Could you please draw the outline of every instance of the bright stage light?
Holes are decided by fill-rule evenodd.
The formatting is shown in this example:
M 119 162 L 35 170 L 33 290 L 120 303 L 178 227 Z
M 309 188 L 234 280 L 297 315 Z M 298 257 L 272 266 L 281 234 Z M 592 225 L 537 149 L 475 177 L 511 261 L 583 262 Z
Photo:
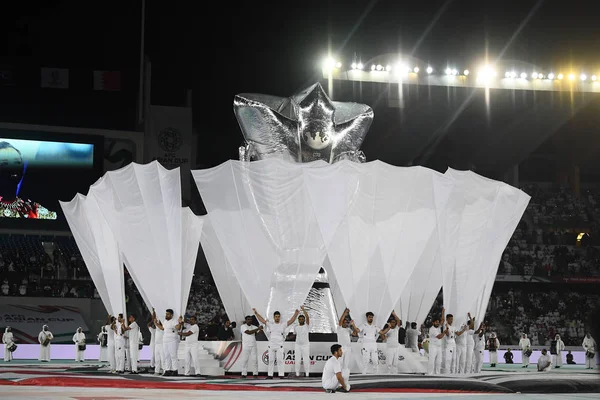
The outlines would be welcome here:
M 553 80 L 555 77 L 556 76 L 552 73 L 551 73 L 549 74 L 548 75 L 548 79 Z
M 560 80 L 562 80 L 564 77 L 565 76 L 561 73 L 560 73 L 557 78 Z
M 464 69 L 464 75 L 467 76 L 468 76 L 470 72 L 467 68 L 465 71 Z
M 433 72 L 433 68 L 429 66 L 428 66 L 426 70 L 427 73 L 430 74 Z
M 512 73 L 508 71 L 506 72 L 505 73 L 505 78 L 510 78 L 512 77 Z
M 450 68 L 446 68 L 445 73 L 446 75 L 450 75 L 452 74 L 452 70 Z
M 333 58 L 329 57 L 323 61 L 323 68 L 326 69 L 330 70 L 336 67 L 336 62 Z
M 568 76 L 569 80 L 573 80 L 575 79 L 575 75 L 573 74 L 569 74 Z
M 386 67 L 386 71 L 390 72 L 392 70 L 392 66 L 391 65 L 387 65 Z
M 338 68 L 338 69 L 342 67 L 342 63 L 338 61 L 336 64 L 336 68 Z
M 371 68 L 372 71 L 375 71 L 376 69 L 376 65 L 372 65 Z
M 418 74 L 420 70 L 419 67 L 415 67 L 413 70 L 413 72 Z
M 383 66 L 380 64 L 379 64 L 376 66 L 376 70 L 379 71 L 383 70 Z
M 531 75 L 533 79 L 538 79 L 538 74 L 537 72 L 533 72 L 532 75 Z
M 527 77 L 527 73 L 524 73 L 524 72 L 520 74 L 521 79 L 526 79 Z
M 587 80 L 587 76 L 585 74 L 581 74 L 580 76 L 580 80 L 582 81 L 586 81 Z
M 456 69 L 452 69 L 451 73 L 455 76 L 458 75 L 458 70 Z
M 591 79 L 592 81 L 596 81 L 597 79 L 596 75 L 592 75 Z
M 544 74 L 540 73 L 538 75 L 538 79 L 544 79 Z
M 364 67 L 365 66 L 361 63 L 358 63 L 357 65 L 357 69 L 362 70 Z
M 353 70 L 357 68 L 357 64 L 356 63 L 352 63 L 351 65 L 351 69 L 353 69 Z

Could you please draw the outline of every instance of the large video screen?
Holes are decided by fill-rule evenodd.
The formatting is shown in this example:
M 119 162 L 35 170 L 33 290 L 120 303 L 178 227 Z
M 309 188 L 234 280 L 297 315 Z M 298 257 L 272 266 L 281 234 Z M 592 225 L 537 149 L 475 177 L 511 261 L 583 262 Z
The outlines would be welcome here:
M 57 228 L 66 225 L 58 200 L 70 200 L 78 192 L 86 194 L 89 186 L 99 178 L 101 171 L 98 161 L 102 141 L 95 137 L 80 135 L 75 136 L 50 133 L 43 133 L 44 140 L 39 140 L 40 134 L 20 132 L 11 132 L 10 136 L 0 130 L 0 227 L 16 228 L 20 227 L 41 228 Z

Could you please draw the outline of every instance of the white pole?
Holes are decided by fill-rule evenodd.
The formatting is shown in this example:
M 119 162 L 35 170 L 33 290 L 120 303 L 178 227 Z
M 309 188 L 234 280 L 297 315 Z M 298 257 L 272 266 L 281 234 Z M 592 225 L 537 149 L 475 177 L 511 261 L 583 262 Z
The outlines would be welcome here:
M 145 7 L 146 1 L 142 0 L 141 23 L 141 41 L 140 48 L 139 83 L 138 106 L 138 123 L 142 124 L 144 120 L 144 89 L 144 61 L 145 39 Z

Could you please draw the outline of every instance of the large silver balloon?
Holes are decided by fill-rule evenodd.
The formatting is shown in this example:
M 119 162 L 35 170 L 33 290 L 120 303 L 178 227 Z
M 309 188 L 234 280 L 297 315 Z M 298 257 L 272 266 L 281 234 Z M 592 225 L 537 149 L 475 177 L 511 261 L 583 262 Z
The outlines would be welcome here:
M 234 97 L 234 111 L 247 144 L 244 149 L 240 149 L 240 160 L 261 159 L 276 156 L 299 162 L 322 160 L 332 163 L 344 159 L 348 159 L 359 162 L 365 162 L 365 156 L 359 149 L 371 125 L 373 118 L 373 110 L 365 104 L 330 101 L 319 82 L 311 86 L 288 98 L 259 94 L 239 94 Z

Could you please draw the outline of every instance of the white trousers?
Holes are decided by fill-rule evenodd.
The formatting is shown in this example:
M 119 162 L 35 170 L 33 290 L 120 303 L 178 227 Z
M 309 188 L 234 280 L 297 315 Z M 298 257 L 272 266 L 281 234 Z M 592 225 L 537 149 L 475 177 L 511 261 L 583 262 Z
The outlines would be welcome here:
M 178 341 L 174 341 L 164 342 L 163 340 L 163 344 L 164 368 L 165 371 L 178 371 L 178 354 L 177 356 L 178 348 Z
M 268 376 L 273 376 L 274 370 L 275 360 L 277 361 L 278 373 L 279 378 L 284 376 L 284 349 L 283 345 L 268 345 L 268 356 L 269 360 L 268 369 Z
M 129 342 L 126 342 L 125 349 L 125 370 L 130 371 L 131 371 L 131 358 L 130 349 L 127 343 Z
M 11 343 L 4 345 L 4 361 L 7 362 L 12 360 L 13 359 L 12 354 L 8 349 L 9 346 L 13 344 Z
M 51 344 L 49 344 L 46 346 L 40 345 L 40 350 L 39 361 L 50 361 L 50 354 Z
M 194 368 L 194 372 L 197 376 L 201 374 L 200 369 L 199 344 L 198 341 L 194 343 L 186 343 L 185 358 L 185 367 L 184 371 L 185 375 L 190 375 L 192 365 Z
M 490 364 L 497 364 L 498 362 L 498 352 L 496 351 L 491 351 L 489 352 L 490 360 Z
M 129 351 L 127 355 L 128 356 L 130 361 L 129 360 L 130 367 L 132 372 L 137 372 L 138 370 L 139 349 L 138 345 L 134 345 L 129 347 Z
M 524 354 L 526 352 L 522 351 L 522 363 L 524 366 L 528 366 L 529 364 L 529 357 Z
M 467 346 L 457 345 L 456 348 L 456 362 L 457 368 L 456 366 L 456 371 L 458 374 L 462 374 L 466 373 L 467 348 Z
M 432 346 L 430 342 L 429 349 L 428 370 L 428 374 L 432 375 L 435 374 L 440 374 L 441 370 L 442 358 L 442 350 L 441 346 Z
M 115 345 L 115 363 L 116 371 L 123 372 L 125 369 L 125 344 L 116 342 Z
M 378 373 L 379 357 L 376 343 L 363 343 L 362 354 L 362 373 L 364 374 L 368 373 L 369 365 L 371 363 L 373 372 Z
M 389 347 L 389 344 L 386 350 L 386 365 L 390 373 L 395 374 L 399 373 L 398 372 L 398 356 L 399 346 L 393 347 Z
M 100 346 L 100 351 L 99 362 L 107 362 L 109 361 L 108 356 L 108 347 L 104 347 Z
M 245 376 L 247 375 L 249 363 L 253 375 L 258 376 L 257 353 L 257 346 L 246 346 L 242 345 L 241 364 L 242 362 L 242 375 Z
M 455 374 L 456 372 L 457 363 L 456 350 L 456 346 L 448 345 L 447 346 L 445 350 L 445 362 L 444 369 L 446 374 Z
M 152 368 L 156 367 L 155 366 L 155 350 L 156 346 L 154 340 L 152 340 L 150 344 L 151 355 L 150 366 Z
M 163 343 L 161 342 L 159 343 L 155 343 L 154 354 L 155 369 L 155 373 L 161 373 L 161 370 L 165 371 L 164 365 L 165 363 L 163 349 Z
M 591 358 L 587 357 L 587 354 L 586 357 L 586 368 L 595 368 L 596 365 L 595 361 L 595 357 Z
M 85 359 L 85 354 L 84 356 L 85 351 L 80 351 L 77 344 L 76 346 L 75 344 L 76 350 L 76 354 L 75 361 L 77 362 L 86 360 Z
M 557 352 L 559 353 L 555 355 L 552 355 L 551 360 L 552 358 L 552 365 L 553 367 L 562 366 L 563 364 L 562 359 L 561 352 Z
M 474 351 L 474 368 L 473 372 L 476 373 L 480 373 L 482 368 L 484 350 L 480 350 L 476 349 Z
M 346 370 L 350 371 L 351 367 L 352 357 L 352 348 L 349 344 L 348 346 L 344 346 L 342 347 L 343 353 L 341 360 L 342 367 L 342 371 Z
M 470 374 L 473 372 L 474 356 L 474 344 L 471 345 L 467 344 L 466 349 L 466 358 L 465 373 Z
M 116 370 L 115 349 L 115 343 L 113 342 L 109 342 L 107 348 L 109 366 L 111 371 L 115 371 Z
M 325 390 L 335 390 L 341 387 L 341 386 L 337 378 L 337 376 L 334 376 L 321 383 L 323 384 L 322 385 Z M 349 377 L 349 370 L 346 374 L 343 370 L 342 373 L 342 377 L 343 377 L 346 384 L 346 386 L 347 390 L 350 390 Z
M 295 344 L 295 370 L 296 376 L 300 376 L 301 362 L 303 363 L 306 376 L 308 377 L 310 372 L 310 344 L 303 345 Z

